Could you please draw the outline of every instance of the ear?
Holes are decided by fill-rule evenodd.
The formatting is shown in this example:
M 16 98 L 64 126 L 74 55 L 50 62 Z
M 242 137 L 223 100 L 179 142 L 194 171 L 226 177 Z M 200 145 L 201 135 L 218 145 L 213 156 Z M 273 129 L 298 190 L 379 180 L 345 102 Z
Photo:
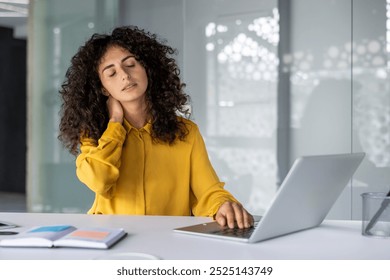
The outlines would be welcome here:
M 102 88 L 102 94 L 108 97 L 109 96 L 110 96 L 109 92 L 104 88 Z

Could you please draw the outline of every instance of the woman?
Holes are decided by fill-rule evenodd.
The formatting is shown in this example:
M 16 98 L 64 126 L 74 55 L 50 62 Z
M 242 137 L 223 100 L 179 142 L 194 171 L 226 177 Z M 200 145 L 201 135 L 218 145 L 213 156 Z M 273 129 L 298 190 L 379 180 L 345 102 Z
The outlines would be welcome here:
M 95 214 L 177 215 L 213 216 L 221 226 L 247 228 L 253 225 L 253 218 L 231 194 L 224 189 L 209 161 L 204 143 L 196 124 L 188 120 L 189 114 L 187 107 L 189 97 L 183 91 L 184 86 L 179 77 L 179 70 L 175 61 L 171 56 L 175 52 L 172 48 L 159 41 L 155 35 L 135 27 L 118 27 L 109 35 L 95 34 L 83 45 L 72 59 L 60 92 L 63 100 L 59 138 L 73 155 L 77 155 L 76 164 L 76 172 L 79 179 L 95 193 L 95 201 L 88 213 Z

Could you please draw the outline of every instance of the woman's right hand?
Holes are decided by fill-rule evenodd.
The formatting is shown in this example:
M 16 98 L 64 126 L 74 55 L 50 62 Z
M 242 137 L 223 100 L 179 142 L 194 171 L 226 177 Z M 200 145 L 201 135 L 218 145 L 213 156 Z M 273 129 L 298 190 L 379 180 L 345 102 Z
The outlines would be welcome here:
M 121 103 L 110 95 L 109 94 L 107 102 L 107 106 L 109 114 L 109 121 L 112 122 L 117 122 L 122 123 L 123 121 L 123 115 L 124 117 L 123 109 Z

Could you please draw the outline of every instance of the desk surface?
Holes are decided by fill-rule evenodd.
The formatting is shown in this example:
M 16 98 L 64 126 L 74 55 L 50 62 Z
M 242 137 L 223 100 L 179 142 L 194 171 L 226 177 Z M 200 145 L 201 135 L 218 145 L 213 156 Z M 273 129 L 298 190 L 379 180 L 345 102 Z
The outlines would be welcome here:
M 267 259 L 271 260 L 286 259 L 296 259 L 300 260 L 311 259 L 333 260 L 344 259 L 352 260 L 361 259 L 381 259 L 390 260 L 390 239 L 384 239 L 361 236 L 361 223 L 357 221 L 326 221 L 319 227 L 268 240 L 254 244 L 249 244 L 203 237 L 192 236 L 173 232 L 173 228 L 210 221 L 210 218 L 195 217 L 141 216 L 69 214 L 28 213 L 0 213 L 0 221 L 8 221 L 22 226 L 17 231 L 22 231 L 34 226 L 60 224 L 71 224 L 77 227 L 86 226 L 109 227 L 122 227 L 128 232 L 128 236 L 109 250 L 62 248 L 0 248 L 0 259 L 14 260 L 19 259 L 109 259 L 118 256 L 124 256 L 129 253 L 138 253 L 151 255 L 161 259 L 185 259 Z M 5 236 L 0 236 L 0 238 L 8 238 Z

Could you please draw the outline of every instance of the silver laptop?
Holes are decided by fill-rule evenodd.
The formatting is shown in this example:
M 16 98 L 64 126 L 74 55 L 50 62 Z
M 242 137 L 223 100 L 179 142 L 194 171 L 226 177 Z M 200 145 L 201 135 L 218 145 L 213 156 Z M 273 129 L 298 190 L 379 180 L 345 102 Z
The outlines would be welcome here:
M 364 153 L 349 154 L 306 156 L 297 159 L 294 163 L 283 182 L 268 209 L 262 217 L 255 215 L 255 227 L 248 229 L 231 229 L 219 226 L 216 222 L 212 222 L 174 229 L 175 232 L 219 238 L 237 241 L 253 243 L 287 234 L 315 227 L 321 224 L 327 215 L 333 205 L 364 158 Z

